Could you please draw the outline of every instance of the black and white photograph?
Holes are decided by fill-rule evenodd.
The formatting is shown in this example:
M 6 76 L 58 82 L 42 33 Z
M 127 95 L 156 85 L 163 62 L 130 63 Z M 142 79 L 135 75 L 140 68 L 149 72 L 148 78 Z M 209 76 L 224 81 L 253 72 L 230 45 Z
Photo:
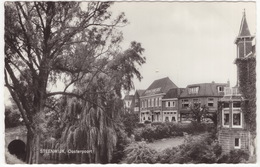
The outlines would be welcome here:
M 258 161 L 257 111 L 257 51 L 257 8 L 256 1 L 55 1 L 5 1 L 3 5 L 3 55 L 2 79 L 4 120 L 3 137 L 4 164 L 154 164 L 237 164 L 256 165 Z

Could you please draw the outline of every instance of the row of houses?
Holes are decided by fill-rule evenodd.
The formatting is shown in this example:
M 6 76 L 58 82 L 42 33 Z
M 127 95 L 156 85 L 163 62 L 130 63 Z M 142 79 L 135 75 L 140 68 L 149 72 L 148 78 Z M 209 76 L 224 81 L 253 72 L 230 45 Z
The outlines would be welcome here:
M 186 88 L 178 88 L 172 81 L 169 77 L 165 77 L 154 81 L 146 90 L 137 90 L 134 95 L 126 95 L 124 99 L 125 103 L 125 108 L 126 112 L 134 112 L 139 114 L 140 122 L 144 123 L 145 121 L 154 122 L 183 122 L 190 121 L 191 117 L 190 116 L 191 111 L 190 106 L 195 103 L 199 103 L 201 107 L 202 106 L 206 106 L 209 112 L 216 112 L 217 108 L 217 104 L 220 99 L 224 97 L 224 88 L 230 86 L 229 82 L 225 83 L 216 83 L 214 82 L 188 85 Z
M 216 82 L 189 85 L 185 88 L 179 88 L 167 77 L 156 80 L 145 90 L 137 90 L 133 96 L 126 95 L 124 101 L 129 103 L 125 106 L 126 112 L 135 112 L 139 114 L 140 122 L 144 123 L 145 121 L 154 122 L 184 122 L 190 120 L 191 110 L 190 106 L 195 103 L 199 103 L 203 106 L 208 107 L 209 114 L 215 112 L 219 109 L 217 123 L 218 125 L 218 140 L 221 145 L 224 152 L 228 152 L 233 149 L 240 149 L 249 151 L 252 155 L 256 155 L 256 121 L 254 117 L 256 113 L 256 56 L 254 40 L 255 39 L 253 35 L 251 35 L 248 27 L 245 13 L 244 11 L 238 35 L 235 40 L 235 43 L 237 47 L 237 55 L 234 62 L 237 67 L 237 83 L 234 87 L 230 87 L 230 83 L 214 83 Z

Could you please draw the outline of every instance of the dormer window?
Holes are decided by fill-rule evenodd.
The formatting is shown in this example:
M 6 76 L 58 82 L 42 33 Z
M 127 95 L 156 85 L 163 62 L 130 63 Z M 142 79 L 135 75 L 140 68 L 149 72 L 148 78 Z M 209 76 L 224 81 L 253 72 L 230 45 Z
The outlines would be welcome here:
M 200 87 L 192 87 L 188 89 L 188 93 L 191 94 L 198 94 L 199 88 Z
M 219 92 L 224 92 L 224 87 L 223 86 L 219 86 L 217 87 L 218 91 Z

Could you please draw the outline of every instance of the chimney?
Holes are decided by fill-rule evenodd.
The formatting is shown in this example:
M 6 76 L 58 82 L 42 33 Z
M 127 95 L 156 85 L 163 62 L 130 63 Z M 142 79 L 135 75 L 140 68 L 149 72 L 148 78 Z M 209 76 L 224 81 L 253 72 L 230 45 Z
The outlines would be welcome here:
M 227 85 L 229 88 L 230 86 L 230 82 L 228 78 Z
M 212 84 L 215 84 L 215 81 L 212 81 Z

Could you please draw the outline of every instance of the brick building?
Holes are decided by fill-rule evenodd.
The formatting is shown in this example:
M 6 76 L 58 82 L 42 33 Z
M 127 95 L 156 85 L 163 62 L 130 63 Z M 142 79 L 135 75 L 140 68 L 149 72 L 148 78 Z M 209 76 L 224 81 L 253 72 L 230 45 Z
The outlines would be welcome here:
M 161 121 L 164 122 L 178 122 L 178 111 L 179 107 L 178 100 L 180 95 L 184 89 L 182 88 L 172 88 L 174 89 L 170 89 L 162 99 L 162 117 Z
M 217 104 L 219 100 L 223 97 L 224 93 L 224 87 L 228 86 L 230 82 L 226 83 L 219 83 L 211 82 L 213 83 L 208 83 L 196 84 L 188 85 L 184 91 L 180 94 L 179 101 L 179 116 L 180 122 L 188 122 L 192 120 L 190 106 L 195 103 L 199 103 L 202 106 L 206 105 L 204 106 L 208 107 L 209 111 L 210 112 L 217 112 Z
M 162 114 L 163 116 L 162 109 L 162 99 L 170 89 L 177 88 L 177 86 L 167 77 L 165 78 L 159 79 L 154 81 L 145 91 L 140 98 L 141 102 L 140 122 L 150 121 L 151 122 L 162 122 L 163 120 Z

